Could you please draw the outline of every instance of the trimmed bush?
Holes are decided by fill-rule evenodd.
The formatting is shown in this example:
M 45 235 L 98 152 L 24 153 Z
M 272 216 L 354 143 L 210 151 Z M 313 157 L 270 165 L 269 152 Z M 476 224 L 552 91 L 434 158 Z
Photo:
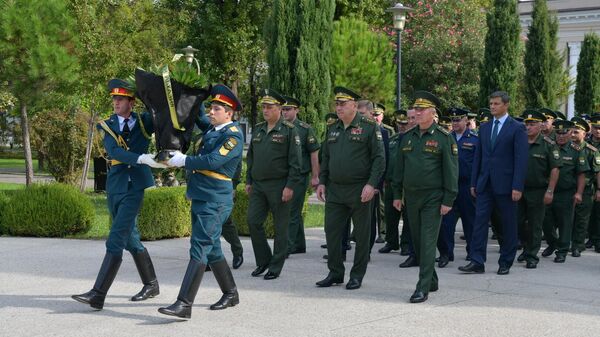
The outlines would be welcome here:
M 0 191 L 0 235 L 2 235 L 6 232 L 3 227 L 2 224 L 3 210 L 4 206 L 8 204 L 10 202 L 10 198 L 4 191 Z
M 87 196 L 73 187 L 55 182 L 54 184 L 33 185 L 25 189 L 15 191 L 11 193 L 10 202 L 2 204 L 2 216 L 0 220 L 2 231 L 7 234 L 17 236 L 58 237 L 85 232 L 89 230 L 95 215 L 94 206 Z
M 185 196 L 186 186 L 180 187 L 166 187 L 154 188 L 146 191 L 143 203 L 138 220 L 138 226 L 142 240 L 156 240 L 166 238 L 172 238 L 189 236 L 191 233 L 191 217 L 190 215 L 191 203 Z
M 245 191 L 245 184 L 241 183 L 237 186 L 235 197 L 234 205 L 232 211 L 232 219 L 237 229 L 239 235 L 245 236 L 249 236 L 249 228 L 247 222 L 247 216 L 249 201 L 249 197 Z M 274 227 L 273 223 L 272 216 L 269 211 L 267 219 L 265 222 L 264 227 L 267 238 L 274 238 Z

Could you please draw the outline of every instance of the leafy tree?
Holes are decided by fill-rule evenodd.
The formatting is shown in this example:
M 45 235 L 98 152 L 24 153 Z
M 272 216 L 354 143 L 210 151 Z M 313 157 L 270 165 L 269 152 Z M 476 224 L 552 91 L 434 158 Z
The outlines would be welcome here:
M 388 37 L 385 33 L 372 30 L 368 27 L 367 23 L 359 19 L 353 18 L 344 18 L 334 23 L 333 42 L 331 60 L 332 81 L 334 86 L 346 86 L 358 92 L 366 99 L 383 103 L 392 103 L 394 98 L 396 75 L 394 63 L 395 50 Z
M 600 111 L 600 37 L 594 33 L 588 33 L 585 36 L 581 49 L 579 60 L 577 66 L 577 74 L 575 94 L 575 109 L 578 114 L 590 114 L 594 112 Z
M 487 15 L 487 23 L 488 31 L 485 40 L 485 47 L 484 58 L 480 70 L 479 106 L 487 106 L 490 93 L 497 90 L 505 91 L 514 99 L 517 93 L 520 64 L 520 26 L 516 0 L 494 0 L 494 5 Z
M 436 94 L 446 106 L 454 105 L 476 108 L 478 104 L 479 73 L 478 68 L 484 53 L 484 38 L 486 30 L 482 29 L 485 21 L 484 2 L 477 1 L 430 0 L 420 1 L 407 1 L 406 5 L 413 7 L 415 11 L 409 12 L 402 38 L 403 57 L 402 61 L 403 93 L 411 93 L 417 90 L 427 90 Z
M 316 0 L 275 0 L 272 14 L 266 29 L 268 46 L 267 59 L 269 66 L 269 87 L 298 98 L 302 103 L 302 119 L 307 122 L 316 126 L 320 131 L 322 122 L 320 117 L 328 112 L 331 83 L 329 75 L 334 4 L 333 0 L 320 1 Z
M 32 161 L 28 119 L 28 107 L 35 106 L 36 101 L 43 97 L 46 93 L 53 92 L 59 87 L 73 83 L 77 80 L 78 67 L 74 49 L 77 43 L 73 33 L 74 21 L 68 11 L 64 0 L 31 1 L 25 0 L 7 0 L 0 3 L 0 76 L 8 81 L 8 89 L 17 98 L 22 128 L 26 167 L 26 181 L 27 185 L 31 184 L 33 176 Z
M 562 63 L 564 60 L 556 49 L 558 39 L 557 35 L 558 27 L 558 21 L 554 15 L 549 15 L 546 0 L 536 0 L 533 6 L 532 24 L 529 28 L 524 60 L 525 67 L 524 86 L 524 97 L 527 106 L 532 108 L 543 107 L 549 107 L 555 109 L 558 107 L 557 101 L 561 92 L 561 84 L 565 82 L 564 75 L 568 76 L 563 68 Z
M 334 20 L 338 21 L 343 17 L 353 17 L 367 22 L 369 26 L 381 28 L 391 23 L 391 14 L 384 11 L 395 2 L 387 0 L 336 0 Z

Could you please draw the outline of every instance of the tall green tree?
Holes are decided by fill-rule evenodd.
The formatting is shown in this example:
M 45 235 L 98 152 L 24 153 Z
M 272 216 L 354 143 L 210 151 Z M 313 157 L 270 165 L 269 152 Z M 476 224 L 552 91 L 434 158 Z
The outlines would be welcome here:
M 28 108 L 32 106 L 46 94 L 53 92 L 61 86 L 66 86 L 77 81 L 78 71 L 78 65 L 74 48 L 77 44 L 73 31 L 74 27 L 74 20 L 68 11 L 66 1 L 62 0 L 32 1 L 24 0 L 7 0 L 0 3 L 0 77 L 7 80 L 9 90 L 18 100 L 23 138 L 26 167 L 26 181 L 27 185 L 31 184 L 33 176 L 32 158 L 28 119 Z
M 514 99 L 517 94 L 520 64 L 520 26 L 516 0 L 494 0 L 493 8 L 487 13 L 487 24 L 488 30 L 485 41 L 485 47 L 484 58 L 480 68 L 479 106 L 487 106 L 490 93 L 497 90 L 505 91 Z
M 558 22 L 555 15 L 550 15 L 546 0 L 536 0 L 533 5 L 532 22 L 528 32 L 524 60 L 525 72 L 523 89 L 526 106 L 534 108 L 543 107 L 549 107 L 556 110 L 561 87 L 564 80 L 560 78 L 566 73 L 563 69 L 561 56 L 556 49 L 558 39 L 557 35 L 558 27 Z
M 273 4 L 273 10 L 266 27 L 267 55 L 269 86 L 286 94 L 298 98 L 302 103 L 302 120 L 314 125 L 319 131 L 322 127 L 321 117 L 328 112 L 328 103 L 331 89 L 330 66 L 330 61 L 333 26 L 333 19 L 335 4 L 334 0 L 275 0 Z
M 433 92 L 441 99 L 445 106 L 461 106 L 474 108 L 478 106 L 479 73 L 478 67 L 483 57 L 485 36 L 486 30 L 481 28 L 485 26 L 484 4 L 480 1 L 428 0 L 410 1 L 405 4 L 415 9 L 408 15 L 405 29 L 402 35 L 402 79 L 403 93 L 410 94 L 416 90 L 427 90 Z
M 586 34 L 582 45 L 577 68 L 577 74 L 575 94 L 574 98 L 575 102 L 575 109 L 578 114 L 590 114 L 594 112 L 600 111 L 600 37 L 594 33 Z
M 344 18 L 334 23 L 334 29 L 331 62 L 332 81 L 334 86 L 347 86 L 358 92 L 366 99 L 391 105 L 394 101 L 396 75 L 394 62 L 395 48 L 390 42 L 389 38 L 384 32 L 371 30 L 365 21 L 355 18 Z

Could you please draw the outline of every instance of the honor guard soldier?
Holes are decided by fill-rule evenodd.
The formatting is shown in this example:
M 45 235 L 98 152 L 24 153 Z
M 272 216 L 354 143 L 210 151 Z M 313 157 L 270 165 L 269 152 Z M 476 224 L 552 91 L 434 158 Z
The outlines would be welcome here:
M 221 249 L 220 238 L 223 224 L 231 213 L 233 202 L 233 190 L 232 179 L 242 158 L 243 146 L 243 135 L 238 124 L 232 121 L 234 111 L 241 111 L 241 103 L 229 88 L 223 85 L 216 85 L 211 90 L 211 106 L 208 116 L 211 126 L 203 128 L 204 135 L 198 155 L 188 156 L 178 151 L 174 152 L 167 165 L 174 167 L 184 167 L 188 173 L 188 181 L 186 195 L 191 201 L 192 235 L 191 234 L 190 260 L 176 302 L 167 307 L 158 308 L 160 313 L 190 319 L 193 303 L 207 265 L 211 268 L 223 294 L 219 301 L 209 307 L 213 310 L 225 309 L 240 303 L 237 288 L 230 269 Z
M 315 284 L 320 287 L 329 287 L 335 284 L 343 283 L 345 270 L 342 255 L 342 238 L 347 228 L 347 220 L 351 216 L 356 240 L 356 247 L 354 262 L 346 289 L 360 289 L 369 259 L 369 246 L 372 199 L 375 193 L 375 188 L 382 176 L 385 168 L 385 162 L 382 137 L 376 122 L 357 113 L 357 101 L 361 98 L 351 90 L 341 87 L 334 88 L 336 109 L 339 120 L 328 128 L 326 139 L 322 146 L 322 162 L 317 197 L 325 203 L 325 230 L 327 243 L 329 275 Z
M 295 126 L 281 117 L 281 110 L 286 101 L 280 94 L 273 90 L 267 89 L 262 92 L 261 105 L 265 121 L 256 125 L 253 131 L 250 145 L 247 155 L 247 170 L 246 191 L 249 195 L 249 203 L 247 219 L 257 267 L 251 274 L 256 277 L 268 270 L 264 277 L 265 281 L 279 277 L 288 253 L 288 228 L 290 220 L 290 209 L 295 187 L 302 181 L 301 166 L 301 142 Z M 269 211 L 271 211 L 275 228 L 275 234 L 273 252 L 269 246 L 263 225 Z
M 99 123 L 96 128 L 104 132 L 103 145 L 108 157 L 109 168 L 107 179 L 107 201 L 112 223 L 106 246 L 106 253 L 94 286 L 89 292 L 71 297 L 77 301 L 88 304 L 95 309 L 102 309 L 106 295 L 121 265 L 123 249 L 128 250 L 132 255 L 140 276 L 144 285 L 141 291 L 132 297 L 131 301 L 140 301 L 159 295 L 159 286 L 151 259 L 147 250 L 142 244 L 137 226 L 137 218 L 143 199 L 145 189 L 154 186 L 154 180 L 150 167 L 163 168 L 167 166 L 154 162 L 154 155 L 146 154 L 150 141 L 150 136 L 154 131 L 152 114 L 145 112 L 141 114 L 133 111 L 135 100 L 134 93 L 128 83 L 119 79 L 111 79 L 108 84 L 108 89 L 112 98 L 114 114 Z
M 469 251 L 471 240 L 472 228 L 475 215 L 475 205 L 474 200 L 470 192 L 470 181 L 474 156 L 476 150 L 479 145 L 479 141 L 477 135 L 468 128 L 469 123 L 468 118 L 469 110 L 453 107 L 448 110 L 448 116 L 452 122 L 452 130 L 451 134 L 457 143 L 458 149 L 459 174 L 458 183 L 458 195 L 451 210 L 443 217 L 437 244 L 440 255 L 437 265 L 441 268 L 445 267 L 450 261 L 454 261 L 454 239 L 456 224 L 459 216 L 460 216 L 466 243 L 467 256 L 469 259 Z
M 442 216 L 447 214 L 451 209 L 458 192 L 458 150 L 455 140 L 448 131 L 434 122 L 434 115 L 440 104 L 439 99 L 431 93 L 424 91 L 416 91 L 415 96 L 415 102 L 413 106 L 416 111 L 417 126 L 406 133 L 401 141 L 395 164 L 393 181 L 394 205 L 400 211 L 403 206 L 402 196 L 406 205 L 412 239 L 419 267 L 419 279 L 414 292 L 410 299 L 411 304 L 427 301 L 429 292 L 438 290 L 438 278 L 434 268 L 436 249 L 436 244 L 439 233 Z
M 573 204 L 578 204 L 582 201 L 585 185 L 585 175 L 590 169 L 589 163 L 581 154 L 581 149 L 571 141 L 571 130 L 574 126 L 574 122 L 558 119 L 556 119 L 553 124 L 555 131 L 557 144 L 559 148 L 562 165 L 560 169 L 559 177 L 554 192 L 554 197 L 551 204 L 546 209 L 546 215 L 544 221 L 544 233 L 548 246 L 540 255 L 547 257 L 551 255 L 556 251 L 555 263 L 564 263 L 570 247 L 573 225 L 573 215 L 574 209 Z M 558 229 L 558 238 L 556 235 L 556 229 Z
M 294 189 L 294 195 L 291 201 L 290 214 L 290 218 L 288 234 L 288 254 L 293 254 L 306 253 L 306 247 L 304 227 L 302 212 L 309 182 L 309 172 L 312 176 L 310 184 L 314 189 L 318 185 L 319 165 L 319 160 L 318 156 L 320 145 L 316 137 L 312 126 L 298 119 L 297 117 L 301 104 L 299 100 L 286 96 L 282 97 L 287 101 L 282 107 L 282 114 L 286 121 L 293 124 L 300 139 L 301 155 L 301 181 Z
M 599 186 L 598 180 L 600 175 L 600 155 L 598 149 L 585 141 L 586 134 L 590 131 L 590 127 L 587 121 L 581 117 L 574 117 L 570 120 L 576 125 L 572 130 L 572 139 L 574 143 L 580 147 L 582 152 L 581 156 L 585 158 L 591 169 L 586 174 L 586 181 L 581 203 L 576 205 L 575 208 L 571 249 L 573 257 L 580 257 L 581 251 L 585 250 L 585 238 L 589 224 L 591 212 L 593 207 L 594 189 L 594 185 Z
M 525 110 L 521 116 L 524 120 L 527 132 L 529 146 L 528 155 L 527 173 L 522 197 L 518 205 L 518 222 L 520 237 L 523 244 L 522 260 L 526 260 L 526 268 L 531 269 L 536 268 L 539 261 L 538 252 L 541 246 L 542 230 L 546 206 L 552 204 L 555 189 L 559 176 L 559 170 L 562 165 L 559 151 L 554 141 L 549 137 L 542 134 L 542 126 L 546 121 L 545 115 L 537 110 Z
M 590 248 L 595 247 L 595 252 L 600 253 L 600 185 L 596 184 L 592 214 L 590 218 L 589 231 L 588 229 L 589 240 L 586 244 L 586 248 Z M 596 148 L 600 148 L 600 113 L 597 112 L 592 115 L 590 120 L 591 132 L 591 136 L 588 141 L 589 144 Z

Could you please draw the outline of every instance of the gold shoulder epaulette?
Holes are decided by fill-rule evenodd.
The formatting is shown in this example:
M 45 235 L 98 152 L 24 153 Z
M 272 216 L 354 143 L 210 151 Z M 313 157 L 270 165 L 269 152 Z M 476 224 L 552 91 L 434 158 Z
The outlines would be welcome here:
M 544 140 L 548 143 L 552 145 L 556 144 L 554 140 L 553 140 L 549 137 L 548 136 L 544 136 Z
M 312 126 L 311 125 L 305 122 L 301 121 L 299 121 L 298 125 L 306 129 L 308 129 Z
M 289 127 L 290 128 L 294 128 L 294 124 L 289 122 L 285 120 L 281 123 Z
M 236 133 L 240 130 L 236 127 L 238 126 L 232 125 L 234 126 L 229 127 L 229 130 L 232 132 L 236 132 Z
M 577 151 L 580 151 L 581 150 L 580 146 L 574 143 L 571 143 L 570 146 Z
M 376 124 L 376 121 L 375 120 L 368 117 L 362 116 L 361 119 L 361 121 L 364 121 L 371 124 Z
M 261 126 L 267 122 L 265 121 L 264 121 L 257 123 L 256 126 Z
M 448 130 L 443 127 L 439 125 L 437 125 L 437 130 L 441 132 L 446 135 L 448 135 L 451 133 Z
M 594 152 L 597 152 L 598 150 L 597 148 L 588 143 L 586 143 L 586 147 Z

